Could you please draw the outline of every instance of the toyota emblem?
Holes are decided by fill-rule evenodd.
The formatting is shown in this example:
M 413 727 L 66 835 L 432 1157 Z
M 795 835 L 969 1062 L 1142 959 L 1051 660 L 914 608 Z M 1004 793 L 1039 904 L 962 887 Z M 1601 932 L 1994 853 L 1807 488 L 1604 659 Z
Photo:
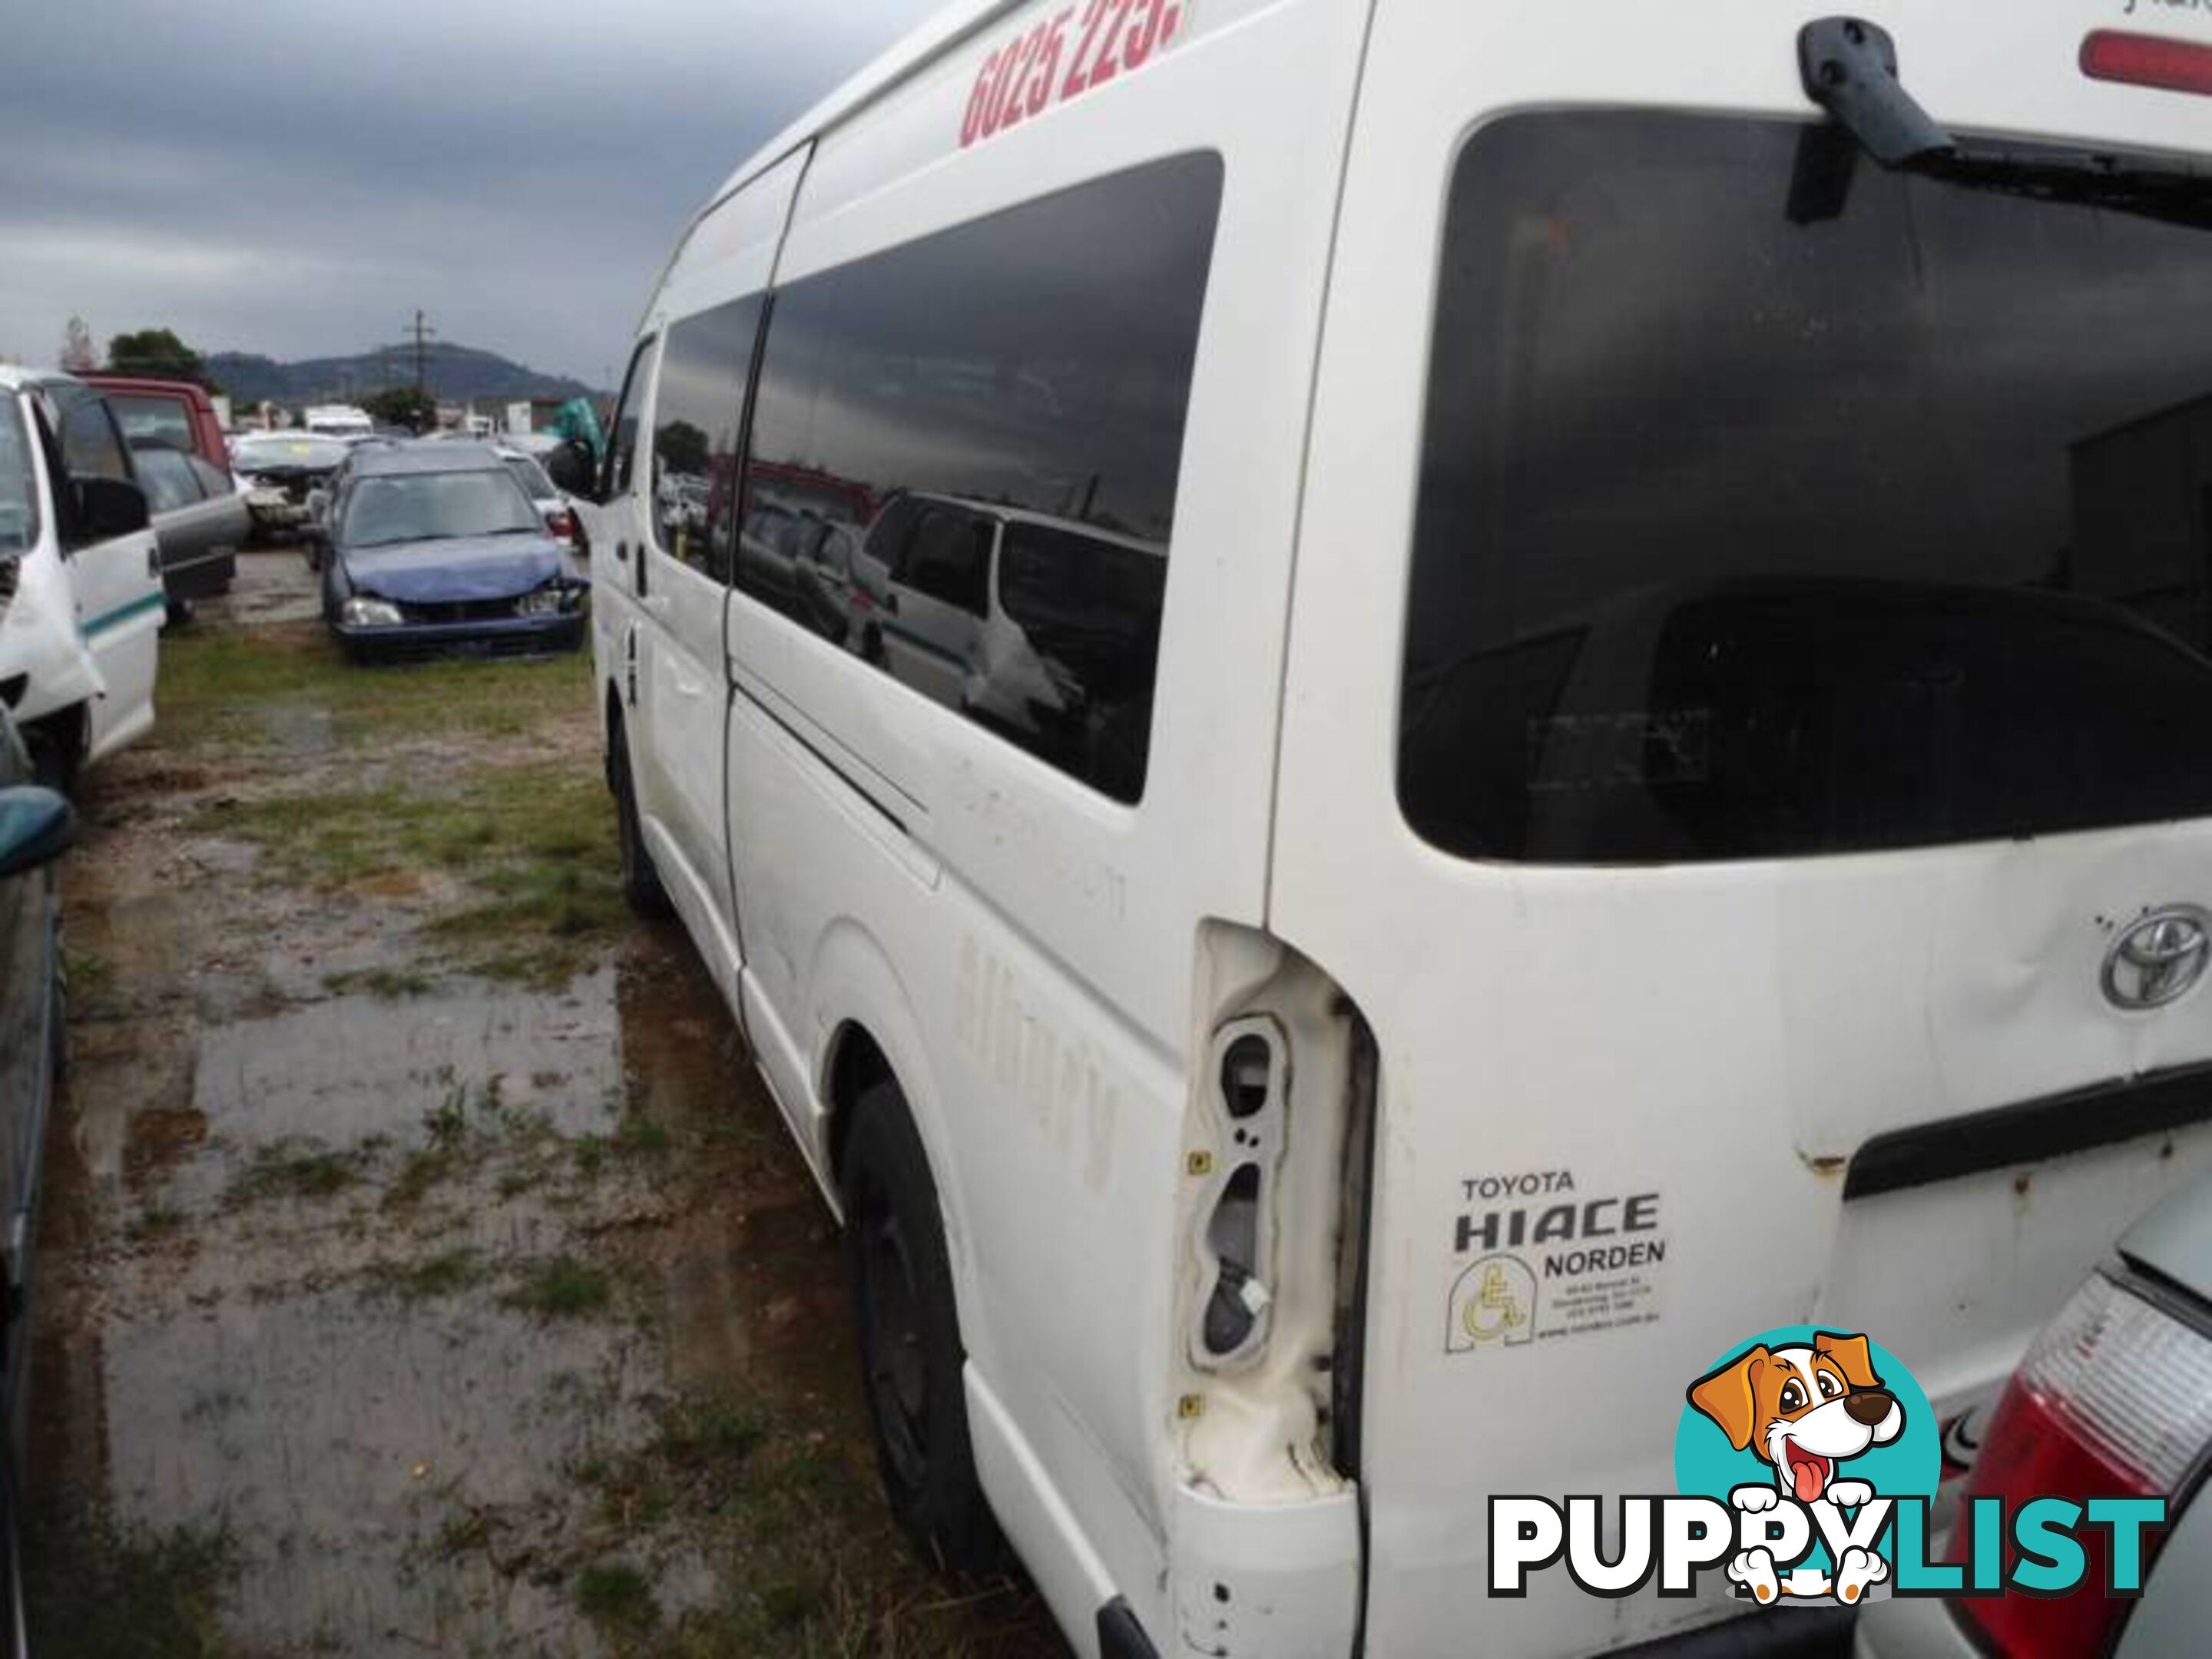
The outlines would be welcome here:
M 2101 979 L 2105 996 L 2115 1006 L 2130 1012 L 2153 1009 L 2172 1003 L 2190 990 L 2202 976 L 2212 951 L 2212 918 L 2197 908 L 2176 906 L 2146 913 L 2122 933 L 2105 957 Z

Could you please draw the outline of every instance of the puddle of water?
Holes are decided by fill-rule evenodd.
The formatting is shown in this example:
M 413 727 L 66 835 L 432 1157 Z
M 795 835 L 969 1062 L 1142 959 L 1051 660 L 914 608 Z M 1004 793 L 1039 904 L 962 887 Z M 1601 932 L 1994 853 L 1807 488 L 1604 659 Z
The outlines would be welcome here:
M 567 1610 L 532 1594 L 527 1572 L 504 1576 L 447 1543 L 467 1507 L 527 1505 L 552 1474 L 644 1431 L 638 1397 L 658 1382 L 658 1363 L 634 1328 L 605 1322 L 551 1325 L 490 1305 L 382 1310 L 348 1287 L 259 1304 L 235 1300 L 106 1328 L 101 1370 L 108 1497 L 125 1512 L 159 1524 L 226 1524 L 249 1565 L 235 1596 L 257 1646 L 379 1652 L 426 1641 L 429 1651 L 461 1651 L 492 1640 L 533 1650 L 569 1621 Z M 581 1636 L 562 1651 L 596 1651 Z
M 55 1185 L 112 1191 L 135 1213 L 173 1212 L 175 1231 L 100 1255 L 99 1291 L 41 1310 L 33 1484 L 88 1486 L 128 1523 L 229 1531 L 244 1564 L 228 1604 L 234 1627 L 258 1650 L 375 1655 L 408 1650 L 597 1656 L 603 1644 L 572 1606 L 567 1576 L 629 1540 L 592 1534 L 562 1472 L 647 1435 L 663 1403 L 685 1395 L 811 1401 L 846 1389 L 854 1367 L 833 1229 L 703 972 L 653 934 L 559 993 L 465 989 L 388 1001 L 353 994 L 177 1030 L 159 1043 L 136 1021 L 94 1026 L 77 1058 L 75 1153 L 51 1167 Z M 505 1112 L 542 1116 L 562 1136 L 611 1134 L 628 1115 L 655 1124 L 714 1165 L 707 1201 L 676 1204 L 654 1185 L 666 1164 L 617 1168 L 579 1189 L 573 1176 L 508 1193 L 500 1158 L 460 1170 L 422 1207 L 394 1214 L 385 1197 L 397 1158 L 431 1143 L 423 1119 L 465 1081 L 476 1089 L 496 1075 Z M 258 1152 L 310 1142 L 341 1149 L 381 1133 L 393 1145 L 360 1182 L 328 1196 L 236 1204 L 235 1186 Z M 608 1316 L 546 1321 L 503 1304 L 522 1274 L 556 1255 L 606 1269 L 633 1287 Z M 465 1250 L 480 1281 L 450 1295 L 403 1300 L 391 1275 Z M 678 1554 L 654 1578 L 664 1609 L 710 1600 L 723 1564 Z M 500 1547 L 453 1547 L 453 1528 L 484 1513 L 502 1516 Z
M 381 1000 L 349 994 L 206 1029 L 198 1044 L 193 1103 L 216 1132 L 236 1144 L 304 1137 L 339 1147 L 375 1134 L 413 1134 L 424 1116 L 458 1088 L 477 1098 L 496 1078 L 500 1100 L 510 1109 L 544 1114 L 556 1129 L 570 1133 L 605 1128 L 621 1097 L 622 1073 L 611 969 L 584 975 L 560 994 L 459 990 Z

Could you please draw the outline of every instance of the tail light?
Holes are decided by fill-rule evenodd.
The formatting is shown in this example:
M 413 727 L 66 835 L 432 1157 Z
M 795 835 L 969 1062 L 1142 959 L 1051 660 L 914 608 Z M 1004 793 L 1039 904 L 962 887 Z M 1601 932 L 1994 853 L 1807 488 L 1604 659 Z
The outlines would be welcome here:
M 573 543 L 576 540 L 576 520 L 574 513 L 564 508 L 552 510 L 546 514 L 547 527 L 551 535 L 558 539 Z
M 1988 1426 L 1964 1496 L 2002 1498 L 2009 1509 L 2038 1496 L 2173 1498 L 2212 1438 L 2212 1340 L 2107 1276 L 2094 1275 L 2039 1336 L 2015 1373 Z M 2051 1659 L 2104 1651 L 2132 1602 L 2098 1594 L 2106 1573 L 2106 1535 L 2092 1528 L 2080 1536 L 2090 1564 L 2081 1590 L 2055 1601 L 2014 1594 L 2000 1598 L 1963 1599 L 1953 1604 L 2008 1659 Z M 1962 1522 L 1953 1529 L 1949 1556 L 1965 1561 L 1969 1528 Z
M 2085 38 L 2080 54 L 2080 69 L 2090 78 L 2202 95 L 2212 95 L 2212 46 L 2197 42 L 2111 30 L 2097 30 Z

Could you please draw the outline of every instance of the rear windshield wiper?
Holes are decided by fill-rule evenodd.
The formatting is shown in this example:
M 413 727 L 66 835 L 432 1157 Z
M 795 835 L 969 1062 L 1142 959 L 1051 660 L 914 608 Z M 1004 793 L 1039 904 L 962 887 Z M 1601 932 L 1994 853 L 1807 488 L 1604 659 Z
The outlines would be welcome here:
M 2015 149 L 1957 138 L 1942 128 L 1900 82 L 1895 45 L 1887 31 L 1862 19 L 1832 16 L 1807 24 L 1798 36 L 1800 70 L 1806 92 L 1831 118 L 1829 124 L 1808 129 L 1800 143 L 1787 213 L 1793 223 L 1812 223 L 1840 216 L 1861 152 L 1883 167 L 1967 187 L 2045 201 L 2098 206 L 2199 228 L 2212 228 L 2212 173 L 2185 165 L 2057 148 Z

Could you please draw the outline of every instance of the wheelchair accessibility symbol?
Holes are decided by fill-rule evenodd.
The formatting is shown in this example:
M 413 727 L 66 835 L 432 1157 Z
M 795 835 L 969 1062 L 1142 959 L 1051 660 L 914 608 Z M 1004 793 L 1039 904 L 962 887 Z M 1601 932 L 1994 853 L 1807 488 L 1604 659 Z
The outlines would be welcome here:
M 1476 1260 L 1455 1279 L 1451 1294 L 1445 1352 L 1461 1352 L 1485 1347 L 1520 1346 L 1534 1340 L 1538 1289 L 1534 1273 L 1524 1261 L 1510 1255 L 1493 1255 Z

